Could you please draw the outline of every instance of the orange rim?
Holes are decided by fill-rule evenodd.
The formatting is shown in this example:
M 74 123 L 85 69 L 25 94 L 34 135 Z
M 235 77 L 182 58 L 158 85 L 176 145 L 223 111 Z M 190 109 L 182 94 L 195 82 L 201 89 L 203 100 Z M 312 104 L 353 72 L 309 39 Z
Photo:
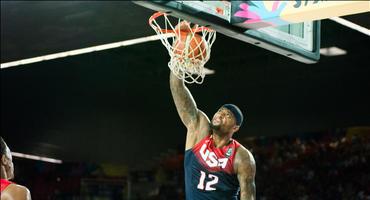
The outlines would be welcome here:
M 154 20 L 161 16 L 164 16 L 168 14 L 160 12 L 155 12 L 149 19 L 149 25 L 152 25 Z M 190 29 L 193 30 L 191 31 L 197 33 L 203 31 L 211 32 L 215 31 L 211 29 L 203 26 L 200 26 L 198 27 Z M 171 29 L 170 29 L 161 29 L 159 30 L 163 33 L 176 33 L 179 32 Z M 181 31 L 180 29 L 180 33 L 186 33 L 189 31 Z

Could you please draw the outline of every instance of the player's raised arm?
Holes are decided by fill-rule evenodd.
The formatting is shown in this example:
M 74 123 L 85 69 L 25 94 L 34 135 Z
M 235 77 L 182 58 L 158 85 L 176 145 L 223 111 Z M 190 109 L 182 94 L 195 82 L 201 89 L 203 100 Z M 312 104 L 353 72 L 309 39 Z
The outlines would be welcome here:
M 236 157 L 235 163 L 236 167 L 236 171 L 240 186 L 240 200 L 255 200 L 256 198 L 255 178 L 256 168 L 255 161 L 252 154 L 246 149 L 244 147 L 240 147 L 238 150 Z
M 170 76 L 170 87 L 173 99 L 176 106 L 177 111 L 182 121 L 187 128 L 190 129 L 194 128 L 198 123 L 199 116 L 195 100 L 194 100 L 192 95 L 189 90 L 185 85 L 184 80 L 177 78 L 171 71 Z

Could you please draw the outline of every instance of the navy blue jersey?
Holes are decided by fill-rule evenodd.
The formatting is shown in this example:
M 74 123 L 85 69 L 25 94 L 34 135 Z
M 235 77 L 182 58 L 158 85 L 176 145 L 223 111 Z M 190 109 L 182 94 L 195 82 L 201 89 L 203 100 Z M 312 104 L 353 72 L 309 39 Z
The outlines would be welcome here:
M 237 141 L 233 140 L 228 145 L 221 148 L 215 148 L 212 136 L 211 135 L 206 137 L 193 147 L 185 152 L 184 164 L 185 170 L 185 180 L 186 200 L 236 200 L 240 189 L 238 180 L 233 168 L 233 166 L 236 150 L 240 145 Z

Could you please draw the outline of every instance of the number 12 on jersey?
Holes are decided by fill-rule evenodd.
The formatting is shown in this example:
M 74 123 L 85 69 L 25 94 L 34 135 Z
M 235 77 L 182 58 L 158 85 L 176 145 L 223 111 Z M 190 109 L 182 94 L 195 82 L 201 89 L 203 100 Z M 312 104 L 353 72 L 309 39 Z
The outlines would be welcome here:
M 213 187 L 212 186 L 218 183 L 218 177 L 212 174 L 208 174 L 209 181 L 205 182 L 206 174 L 204 171 L 200 171 L 201 174 L 198 186 L 196 187 L 201 190 L 212 191 L 217 189 Z

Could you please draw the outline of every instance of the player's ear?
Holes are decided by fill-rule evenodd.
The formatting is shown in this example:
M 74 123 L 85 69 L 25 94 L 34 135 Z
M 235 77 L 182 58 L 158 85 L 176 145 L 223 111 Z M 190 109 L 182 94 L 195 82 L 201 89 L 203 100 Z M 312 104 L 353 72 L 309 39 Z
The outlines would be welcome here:
M 239 130 L 240 126 L 236 125 L 233 127 L 233 132 L 237 132 Z
M 7 163 L 7 159 L 4 153 L 1 157 L 1 163 L 2 165 L 6 165 Z

